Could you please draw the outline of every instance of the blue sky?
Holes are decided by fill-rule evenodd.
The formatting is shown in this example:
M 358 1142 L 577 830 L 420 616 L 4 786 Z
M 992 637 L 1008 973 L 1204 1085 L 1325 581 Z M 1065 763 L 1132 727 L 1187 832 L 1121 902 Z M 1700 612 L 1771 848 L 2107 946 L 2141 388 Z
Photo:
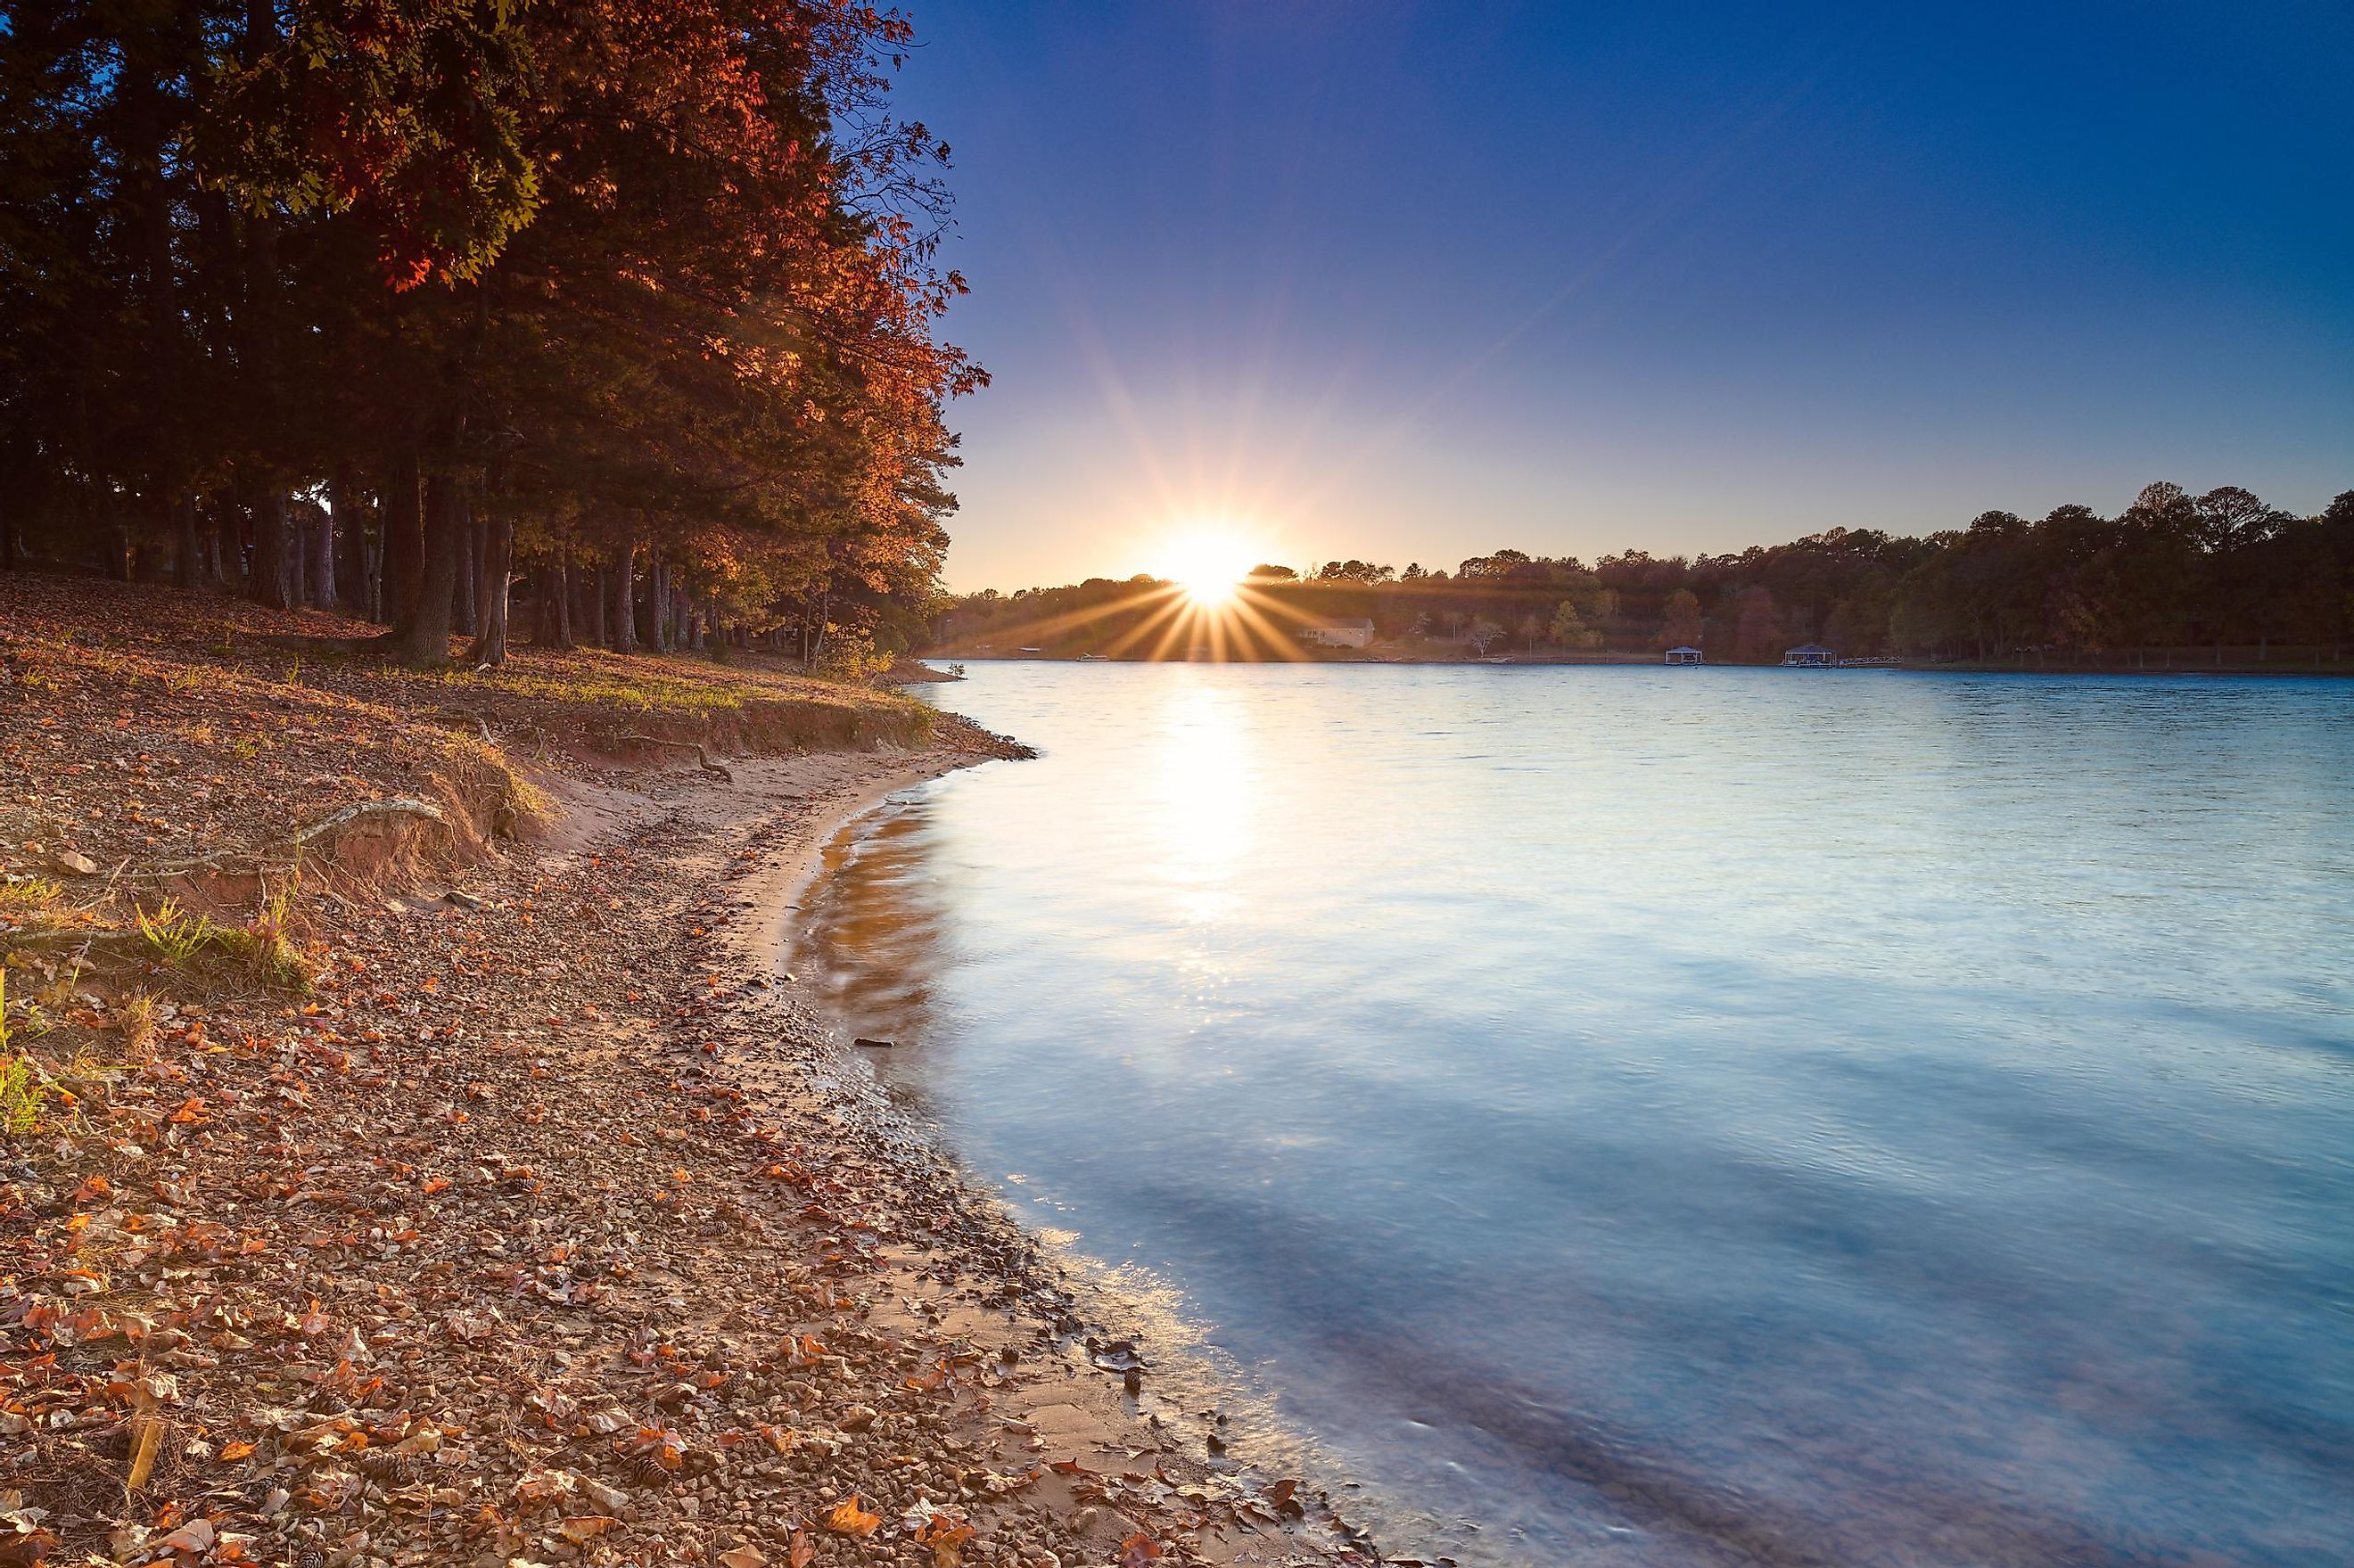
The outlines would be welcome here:
M 2241 484 L 2300 512 L 2354 484 L 2354 5 L 2326 3 L 1898 5 L 1490 3 L 1487 0 L 911 0 L 924 44 L 901 77 L 900 103 L 955 147 L 960 228 L 948 255 L 975 286 L 949 323 L 997 382 L 953 411 L 967 455 L 948 577 L 957 588 L 1022 587 L 1161 568 L 1183 535 L 1208 528 L 1282 562 L 1345 556 L 1443 566 L 1506 545 L 1544 554 L 1719 551 L 1844 524 L 1925 533 L 1997 506 L 2033 515 L 2068 500 L 2114 512 L 2147 480 Z

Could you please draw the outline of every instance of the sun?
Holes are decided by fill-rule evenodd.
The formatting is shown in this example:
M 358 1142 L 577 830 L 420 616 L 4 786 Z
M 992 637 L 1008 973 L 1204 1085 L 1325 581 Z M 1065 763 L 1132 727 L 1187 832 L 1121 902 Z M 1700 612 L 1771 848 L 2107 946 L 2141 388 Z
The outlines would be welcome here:
M 1161 576 L 1175 584 L 1195 607 L 1209 610 L 1231 603 L 1256 560 L 1249 546 L 1230 534 L 1199 530 L 1172 537 L 1162 552 Z

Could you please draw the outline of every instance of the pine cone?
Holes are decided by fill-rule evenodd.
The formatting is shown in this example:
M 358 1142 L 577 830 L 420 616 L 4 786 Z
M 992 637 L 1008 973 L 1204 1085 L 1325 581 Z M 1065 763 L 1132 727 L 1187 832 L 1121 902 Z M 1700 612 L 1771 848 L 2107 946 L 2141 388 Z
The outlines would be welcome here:
M 363 1452 L 353 1459 L 354 1468 L 387 1488 L 406 1487 L 416 1484 L 427 1473 L 424 1463 L 419 1455 L 389 1452 Z

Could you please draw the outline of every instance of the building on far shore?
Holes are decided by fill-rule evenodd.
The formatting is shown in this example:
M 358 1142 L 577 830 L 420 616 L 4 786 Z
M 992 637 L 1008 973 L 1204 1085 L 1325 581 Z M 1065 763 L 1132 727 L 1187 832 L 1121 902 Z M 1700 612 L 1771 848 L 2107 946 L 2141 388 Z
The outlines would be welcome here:
M 1835 651 L 1814 643 L 1807 643 L 1787 650 L 1782 662 L 1783 666 L 1797 668 L 1832 668 L 1839 664 L 1839 657 Z
M 1704 655 L 1701 649 L 1690 646 L 1678 646 L 1665 651 L 1663 663 L 1670 665 L 1698 665 L 1704 663 Z
M 1320 647 L 1363 649 L 1370 645 L 1374 634 L 1373 623 L 1367 618 L 1320 620 L 1301 628 L 1297 634 L 1302 641 Z

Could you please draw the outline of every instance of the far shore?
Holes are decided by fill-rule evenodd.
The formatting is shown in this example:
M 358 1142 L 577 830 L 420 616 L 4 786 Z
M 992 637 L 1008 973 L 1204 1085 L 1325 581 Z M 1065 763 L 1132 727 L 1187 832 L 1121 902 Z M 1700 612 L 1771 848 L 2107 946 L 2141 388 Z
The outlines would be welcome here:
M 2065 675 L 2302 676 L 2354 677 L 2354 658 L 2258 658 L 2230 649 L 2220 662 L 2211 650 L 2186 649 L 2151 652 L 2147 657 L 2077 661 L 2045 653 L 1982 660 L 1879 657 L 1841 661 L 1830 669 L 1945 673 L 2020 673 Z M 1005 662 L 1211 663 L 1457 666 L 1516 666 L 1770 670 L 1790 668 L 1774 661 L 1708 661 L 1696 665 L 1665 666 L 1659 653 L 1497 653 L 1482 656 L 1468 652 L 1396 652 L 1376 648 L 1362 651 L 1303 649 L 1286 658 L 1167 658 L 1056 652 L 926 652 L 910 657 L 929 663 Z

